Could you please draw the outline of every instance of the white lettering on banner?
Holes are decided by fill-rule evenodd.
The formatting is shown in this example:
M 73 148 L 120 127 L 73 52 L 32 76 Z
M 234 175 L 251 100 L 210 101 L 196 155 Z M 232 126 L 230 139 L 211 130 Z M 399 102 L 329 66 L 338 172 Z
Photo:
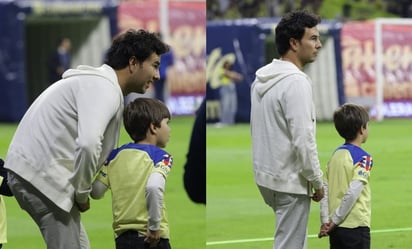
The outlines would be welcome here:
M 412 103 L 410 102 L 384 102 L 383 105 L 383 112 L 386 117 L 412 117 Z M 371 108 L 371 116 L 376 116 L 376 107 Z
M 370 110 L 370 115 L 380 118 L 381 114 L 385 117 L 412 117 L 412 22 L 405 23 L 392 18 L 392 22 L 388 23 L 383 22 L 381 28 L 381 45 L 382 53 L 379 57 L 375 55 L 375 39 L 375 29 L 376 22 L 349 22 L 343 25 L 341 36 L 343 73 L 345 97 L 349 101 L 366 105 Z M 376 61 L 381 57 L 381 75 L 377 78 Z M 382 81 L 378 84 L 375 82 L 381 77 Z M 380 108 L 378 113 L 376 108 Z M 375 99 L 379 96 L 379 100 Z
M 173 32 L 171 37 L 173 52 L 175 56 L 175 63 L 168 71 L 168 76 L 167 80 L 172 95 L 198 93 L 204 93 L 206 84 L 205 67 L 205 56 L 204 52 L 206 47 L 206 34 L 205 27 L 199 24 L 198 26 L 182 25 L 178 26 Z
M 193 95 L 190 95 L 186 96 L 170 96 L 170 97 L 167 101 L 167 105 L 171 113 L 175 115 L 191 115 L 195 114 L 196 111 L 200 105 L 204 97 L 205 96 L 197 95 L 199 96 Z
M 344 76 L 345 92 L 345 97 L 355 97 L 376 96 L 376 83 L 375 56 L 373 34 L 373 23 L 366 22 L 360 27 L 358 22 L 352 22 L 344 25 L 342 32 L 342 59 Z M 412 79 L 411 75 L 412 71 L 412 48 L 411 44 L 412 36 L 410 35 L 411 27 L 407 26 L 398 27 L 396 26 L 384 26 L 383 41 L 383 67 L 384 89 L 384 100 L 412 99 Z

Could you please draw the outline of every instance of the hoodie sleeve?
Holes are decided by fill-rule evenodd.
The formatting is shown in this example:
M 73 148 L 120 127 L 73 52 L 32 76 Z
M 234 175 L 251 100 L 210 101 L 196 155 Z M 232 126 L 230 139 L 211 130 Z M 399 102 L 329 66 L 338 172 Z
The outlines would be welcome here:
M 104 139 L 112 139 L 103 137 L 110 122 L 115 118 L 116 114 L 120 109 L 119 93 L 112 84 L 103 80 L 90 77 L 89 80 L 98 81 L 94 83 L 84 82 L 84 86 L 77 92 L 76 102 L 78 114 L 78 136 L 76 140 L 77 147 L 75 153 L 74 174 L 71 180 L 75 190 L 75 201 L 79 203 L 85 203 L 91 190 L 91 185 L 93 178 L 99 167 L 98 163 L 102 153 L 102 147 Z
M 300 168 L 297 169 L 303 177 L 309 181 L 316 190 L 322 187 L 322 174 L 318 157 L 315 134 L 316 125 L 314 105 L 312 99 L 312 88 L 311 84 L 305 76 L 297 74 L 289 77 L 288 87 L 283 97 L 283 107 L 291 138 L 293 148 L 296 153 Z

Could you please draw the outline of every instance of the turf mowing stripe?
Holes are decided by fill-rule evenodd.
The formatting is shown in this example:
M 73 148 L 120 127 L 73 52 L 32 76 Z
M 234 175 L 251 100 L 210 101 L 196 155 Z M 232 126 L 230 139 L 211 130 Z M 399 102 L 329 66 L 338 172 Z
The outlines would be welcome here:
M 262 238 L 250 239 L 236 240 L 218 241 L 206 242 L 206 244 L 207 246 L 214 245 L 233 244 L 244 243 L 256 242 L 269 241 L 273 240 L 273 237 L 269 237 L 271 238 Z M 408 228 L 387 229 L 376 230 L 372 230 L 371 232 L 372 234 L 377 233 L 386 233 L 397 232 L 412 231 L 412 227 L 408 227 Z M 308 235 L 308 238 L 317 238 L 317 234 L 311 234 L 313 235 Z

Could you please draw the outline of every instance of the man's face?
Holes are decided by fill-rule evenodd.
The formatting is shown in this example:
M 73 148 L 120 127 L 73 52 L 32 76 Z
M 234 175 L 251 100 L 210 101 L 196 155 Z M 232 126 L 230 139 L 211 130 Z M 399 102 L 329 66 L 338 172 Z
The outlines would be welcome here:
M 152 83 L 160 79 L 159 69 L 160 61 L 160 56 L 153 52 L 145 61 L 141 63 L 137 63 L 132 66 L 136 67 L 129 81 L 128 88 L 131 92 L 141 93 L 141 94 L 145 93 Z
M 305 28 L 305 32 L 302 38 L 299 42 L 298 50 L 297 51 L 297 55 L 302 65 L 304 65 L 308 63 L 314 62 L 316 58 L 320 48 L 322 47 L 322 45 L 319 39 L 319 32 L 316 26 L 312 28 Z

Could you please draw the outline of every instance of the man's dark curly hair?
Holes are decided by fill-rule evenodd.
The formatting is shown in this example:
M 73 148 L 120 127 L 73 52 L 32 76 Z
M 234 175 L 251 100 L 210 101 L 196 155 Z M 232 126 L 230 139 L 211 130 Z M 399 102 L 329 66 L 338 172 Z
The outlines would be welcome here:
M 286 54 L 290 47 L 290 39 L 293 38 L 300 41 L 305 33 L 305 28 L 312 28 L 322 21 L 321 20 L 320 17 L 304 10 L 299 10 L 288 13 L 284 16 L 278 24 L 275 30 L 275 40 L 276 46 L 278 53 L 282 56 Z
M 139 30 L 129 29 L 129 30 L 115 38 L 108 52 L 107 57 L 105 63 L 110 66 L 114 69 L 118 70 L 124 68 L 129 64 L 129 59 L 134 56 L 138 62 L 142 63 L 153 53 L 160 55 L 165 53 L 169 51 L 169 46 L 163 42 L 160 38 L 156 33 L 152 33 L 141 29 Z

